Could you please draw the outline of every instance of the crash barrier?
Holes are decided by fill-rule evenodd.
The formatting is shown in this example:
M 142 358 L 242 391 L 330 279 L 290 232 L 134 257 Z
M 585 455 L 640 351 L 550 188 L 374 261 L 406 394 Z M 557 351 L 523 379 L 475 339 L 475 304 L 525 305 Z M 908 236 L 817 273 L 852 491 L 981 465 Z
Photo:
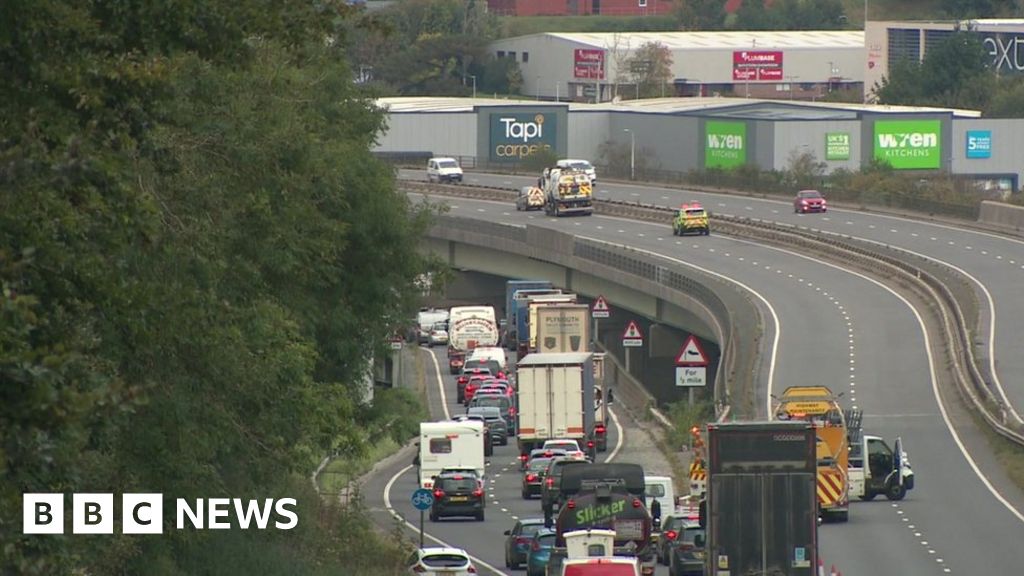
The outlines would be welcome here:
M 952 367 L 951 371 L 961 397 L 978 412 L 994 431 L 1015 444 L 1024 446 L 1024 436 L 1018 426 L 1010 424 L 1008 410 L 994 390 L 991 374 L 983 374 L 971 340 L 971 326 L 964 311 L 967 295 L 955 296 L 956 284 L 964 282 L 958 273 L 946 267 L 889 246 L 875 244 L 844 235 L 752 218 L 711 213 L 716 233 L 762 240 L 821 252 L 891 280 L 897 279 L 936 306 L 943 329 L 944 344 L 948 349 Z M 619 201 L 594 199 L 595 214 L 667 223 L 672 213 L 672 208 Z M 495 188 L 448 186 L 434 185 L 428 189 L 416 182 L 401 182 L 401 188 L 418 192 L 496 200 L 511 201 L 516 192 Z M 719 340 L 727 343 L 723 347 L 723 359 L 728 351 L 731 362 L 739 362 L 736 358 L 744 352 L 735 341 Z M 763 342 L 747 351 L 759 359 L 763 358 Z M 762 337 L 763 328 L 760 323 L 756 337 Z M 730 314 L 729 321 L 735 323 L 736 315 Z M 753 367 L 757 362 L 751 358 L 748 365 Z
M 586 273 L 656 297 L 691 312 L 711 328 L 722 347 L 722 357 L 716 378 L 716 405 L 723 407 L 739 403 L 744 406 L 739 411 L 752 417 L 767 415 L 754 412 L 759 403 L 752 402 L 752 395 L 761 371 L 754 361 L 765 356 L 758 353 L 758 347 L 763 345 L 761 311 L 741 288 L 719 277 L 686 268 L 682 272 L 676 262 L 621 246 L 576 237 L 571 234 L 536 226 L 506 226 L 475 219 L 441 215 L 429 233 L 432 238 L 463 243 L 524 256 Z M 403 181 L 399 187 L 406 192 L 509 201 L 514 197 L 512 191 Z
M 1024 207 L 986 200 L 981 203 L 978 222 L 1005 232 L 1017 234 L 1024 234 Z

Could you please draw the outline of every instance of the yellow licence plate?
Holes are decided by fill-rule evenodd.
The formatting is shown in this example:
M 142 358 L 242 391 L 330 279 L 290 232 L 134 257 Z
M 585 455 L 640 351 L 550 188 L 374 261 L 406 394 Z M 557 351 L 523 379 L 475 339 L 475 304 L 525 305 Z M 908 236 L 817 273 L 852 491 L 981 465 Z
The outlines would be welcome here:
M 468 497 L 466 496 L 453 496 L 448 499 L 453 502 L 463 502 L 468 501 Z
M 695 551 L 694 553 L 694 557 L 698 559 L 703 559 L 704 557 L 704 552 L 702 551 Z

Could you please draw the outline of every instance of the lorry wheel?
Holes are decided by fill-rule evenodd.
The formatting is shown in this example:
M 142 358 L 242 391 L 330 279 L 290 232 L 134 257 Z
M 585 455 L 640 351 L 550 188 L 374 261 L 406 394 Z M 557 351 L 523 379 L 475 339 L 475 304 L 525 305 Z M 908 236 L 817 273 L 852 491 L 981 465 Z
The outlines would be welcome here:
M 832 515 L 833 520 L 837 522 L 848 522 L 849 518 L 849 514 L 848 510 L 846 511 L 842 511 L 834 512 Z
M 892 482 L 886 491 L 886 496 L 889 500 L 894 501 L 898 501 L 904 499 L 906 492 L 906 486 L 901 485 L 897 482 Z
M 862 501 L 871 501 L 877 496 L 877 492 L 870 490 L 866 489 L 864 494 L 859 497 Z

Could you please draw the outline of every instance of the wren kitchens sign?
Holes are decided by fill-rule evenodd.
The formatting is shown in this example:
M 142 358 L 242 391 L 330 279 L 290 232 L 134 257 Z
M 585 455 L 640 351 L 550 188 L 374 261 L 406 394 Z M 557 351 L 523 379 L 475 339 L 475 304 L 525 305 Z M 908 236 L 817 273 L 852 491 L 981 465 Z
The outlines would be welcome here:
M 489 154 L 491 162 L 519 162 L 528 156 L 541 150 L 555 150 L 557 145 L 557 116 L 553 113 L 510 113 L 491 113 L 489 119 L 490 132 L 489 147 Z
M 704 164 L 706 168 L 732 168 L 746 165 L 746 122 L 707 121 L 705 125 L 705 160 Z
M 874 122 L 874 158 L 882 162 L 886 162 L 896 169 L 937 169 L 941 167 L 941 120 L 900 120 Z

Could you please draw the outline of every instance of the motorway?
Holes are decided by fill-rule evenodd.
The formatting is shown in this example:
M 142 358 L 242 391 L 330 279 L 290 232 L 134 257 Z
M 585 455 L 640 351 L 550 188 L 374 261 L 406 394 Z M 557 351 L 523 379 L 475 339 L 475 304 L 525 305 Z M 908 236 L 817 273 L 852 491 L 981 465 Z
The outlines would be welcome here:
M 919 483 L 901 504 L 882 500 L 853 504 L 850 523 L 822 526 L 822 556 L 848 574 L 933 574 L 986 572 L 1000 574 L 1020 573 L 1024 564 L 1024 551 L 1004 545 L 1024 536 L 1019 492 L 1000 478 L 971 422 L 960 422 L 954 406 L 947 412 L 938 402 L 939 386 L 932 374 L 921 325 L 910 305 L 874 281 L 800 255 L 719 236 L 679 239 L 672 236 L 669 227 L 601 217 L 554 220 L 537 213 L 523 214 L 502 203 L 450 199 L 453 214 L 494 221 L 572 229 L 576 234 L 644 249 L 676 260 L 680 266 L 695 265 L 721 273 L 755 289 L 772 307 L 778 319 L 779 344 L 771 387 L 777 393 L 789 384 L 826 383 L 866 412 L 865 429 L 890 439 L 902 435 Z M 1021 325 L 1014 317 L 1021 303 L 1008 297 L 1012 282 L 1020 280 L 1019 241 L 930 223 L 835 210 L 823 215 L 793 215 L 788 203 L 739 197 L 702 194 L 624 184 L 599 185 L 599 196 L 670 205 L 695 198 L 714 210 L 806 225 L 848 234 L 870 236 L 942 260 L 976 277 L 1000 307 L 994 348 L 1005 376 L 1007 362 L 1022 362 L 1011 354 L 1015 342 L 998 330 Z M 530 183 L 528 178 L 467 174 L 467 183 L 512 187 Z

